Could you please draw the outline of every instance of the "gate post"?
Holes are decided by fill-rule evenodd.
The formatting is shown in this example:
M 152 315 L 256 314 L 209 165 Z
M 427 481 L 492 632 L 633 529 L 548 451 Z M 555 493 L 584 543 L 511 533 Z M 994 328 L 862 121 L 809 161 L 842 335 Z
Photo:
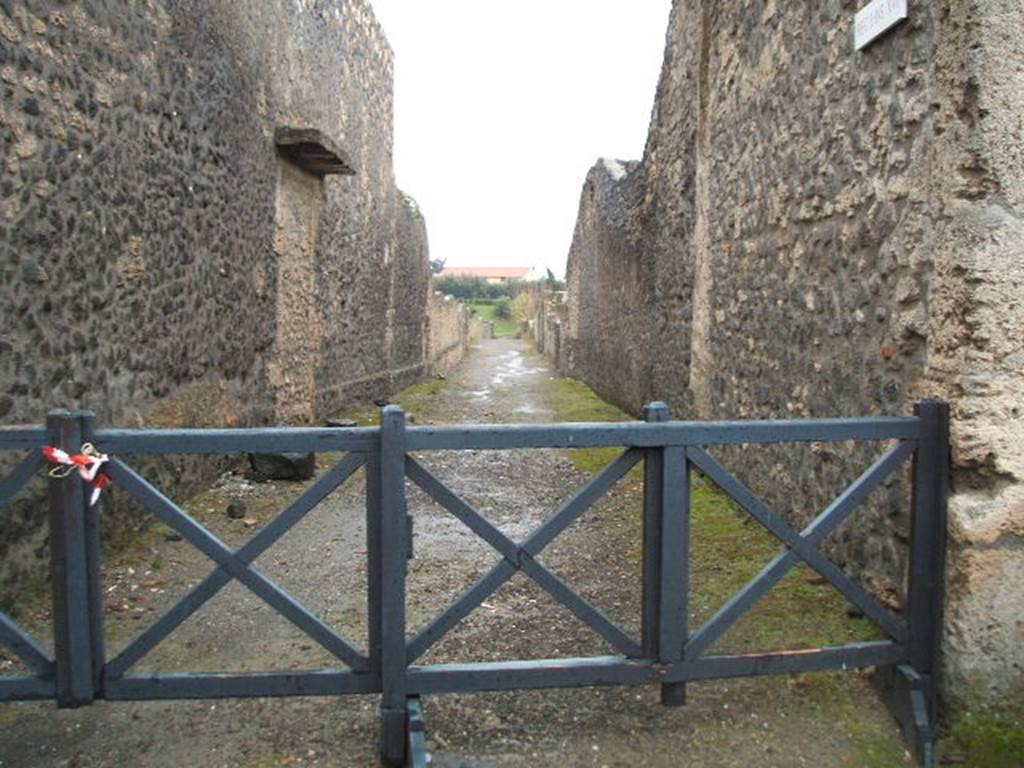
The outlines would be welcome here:
M 674 664 L 683 660 L 683 652 L 688 634 L 689 567 L 690 547 L 690 467 L 685 448 L 677 446 L 663 448 L 662 526 L 661 551 L 661 600 L 659 636 L 659 661 L 663 664 Z M 662 705 L 674 707 L 683 706 L 686 701 L 686 683 L 664 683 L 661 688 Z
M 684 447 L 664 447 L 648 449 L 645 461 L 643 552 L 642 645 L 645 654 L 665 666 L 681 661 L 688 628 L 689 519 L 690 471 Z M 661 701 L 666 706 L 681 706 L 685 703 L 686 683 L 666 683 L 661 685 Z M 655 423 L 669 421 L 670 413 L 666 404 L 659 402 L 644 407 L 645 421 Z
M 379 490 L 380 595 L 379 636 L 382 692 L 380 749 L 382 762 L 387 766 L 401 766 L 405 760 L 408 719 L 407 709 L 405 585 L 409 541 L 406 517 L 405 482 L 405 414 L 398 406 L 387 406 L 381 412 L 380 429 Z
M 645 656 L 657 660 L 658 648 L 661 568 L 660 560 L 661 544 L 661 495 L 663 468 L 662 448 L 649 448 L 645 450 L 644 471 L 644 511 L 642 541 L 642 634 L 641 643 Z M 649 423 L 664 422 L 670 420 L 670 413 L 666 403 L 656 402 L 644 406 L 644 420 Z
M 950 415 L 948 403 L 925 399 L 915 405 L 914 413 L 920 420 L 920 438 L 913 465 L 913 495 L 910 563 L 908 585 L 908 652 L 911 668 L 900 668 L 910 697 L 910 718 L 917 736 L 916 745 L 919 760 L 926 766 L 934 764 L 934 746 L 938 713 L 938 679 L 941 672 L 941 649 L 943 614 L 947 525 L 947 502 L 950 474 Z
M 89 489 L 75 471 L 62 478 L 52 478 L 49 483 L 50 537 L 54 638 L 58 707 L 71 708 L 92 703 L 99 693 L 104 656 L 102 628 L 102 599 L 99 565 L 99 507 L 90 507 L 88 500 Z M 48 443 L 70 454 L 77 454 L 93 430 L 93 413 L 59 409 L 50 412 L 47 419 Z

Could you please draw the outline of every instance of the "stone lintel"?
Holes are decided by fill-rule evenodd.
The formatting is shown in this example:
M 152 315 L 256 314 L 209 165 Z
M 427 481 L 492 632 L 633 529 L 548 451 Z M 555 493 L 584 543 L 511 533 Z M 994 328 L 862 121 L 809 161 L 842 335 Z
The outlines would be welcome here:
M 347 154 L 322 132 L 316 129 L 280 126 L 275 129 L 274 140 L 279 152 L 302 169 L 319 176 L 331 174 L 354 175 L 355 171 Z

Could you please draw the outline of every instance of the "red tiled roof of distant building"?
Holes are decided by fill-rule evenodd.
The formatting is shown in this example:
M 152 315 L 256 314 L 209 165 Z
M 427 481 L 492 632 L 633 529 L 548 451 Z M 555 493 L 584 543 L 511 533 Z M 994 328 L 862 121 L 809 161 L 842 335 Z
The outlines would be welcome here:
M 524 279 L 531 271 L 531 267 L 445 267 L 437 277 L 468 276 L 495 279 Z

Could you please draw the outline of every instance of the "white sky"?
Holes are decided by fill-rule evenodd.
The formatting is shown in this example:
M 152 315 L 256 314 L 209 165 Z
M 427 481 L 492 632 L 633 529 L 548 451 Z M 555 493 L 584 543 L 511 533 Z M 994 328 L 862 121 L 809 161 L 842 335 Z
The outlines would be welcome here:
M 587 172 L 599 157 L 641 159 L 663 55 L 671 0 L 370 0 L 395 53 L 395 167 L 398 186 L 417 200 L 426 218 L 432 259 L 445 258 L 449 266 L 546 266 L 562 277 L 573 233 L 581 189 Z

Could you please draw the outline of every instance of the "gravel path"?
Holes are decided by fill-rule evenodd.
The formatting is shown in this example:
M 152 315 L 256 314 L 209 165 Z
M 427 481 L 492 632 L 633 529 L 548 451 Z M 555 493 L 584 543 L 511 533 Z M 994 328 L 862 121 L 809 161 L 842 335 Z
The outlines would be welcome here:
M 685 709 L 662 709 L 657 688 L 527 692 L 427 698 L 425 711 L 434 765 L 449 766 L 770 766 L 886 766 L 904 762 L 866 762 L 872 754 L 900 754 L 898 733 L 862 677 L 837 686 L 832 678 L 776 678 L 691 685 Z M 366 697 L 152 703 L 102 703 L 76 711 L 57 711 L 47 704 L 0 705 L 0 766 L 246 766 L 374 766 L 378 697 Z M 365 638 L 365 542 L 361 472 L 256 562 L 258 567 L 351 639 Z M 241 671 L 330 666 L 328 655 L 234 583 L 142 661 L 135 671 Z M 540 560 L 633 634 L 638 635 L 639 513 L 643 491 L 631 476 L 548 548 Z M 436 452 L 419 459 L 514 540 L 525 536 L 585 480 L 561 451 Z M 611 649 L 520 573 L 424 656 L 424 662 L 489 660 L 605 654 Z M 544 422 L 555 418 L 547 403 L 553 372 L 519 340 L 486 341 L 451 377 L 440 393 L 416 398 L 409 406 L 414 422 Z M 416 552 L 409 574 L 409 628 L 414 632 L 499 559 L 495 552 L 410 485 Z M 210 563 L 187 544 L 159 536 L 144 549 L 107 566 L 106 577 L 109 646 L 114 653 L 210 570 Z M 290 484 L 253 484 L 234 474 L 189 503 L 188 509 L 231 546 L 238 546 L 302 489 Z M 241 499 L 247 503 L 247 519 L 231 521 L 223 514 L 228 502 Z M 321 456 L 322 470 L 338 457 Z

